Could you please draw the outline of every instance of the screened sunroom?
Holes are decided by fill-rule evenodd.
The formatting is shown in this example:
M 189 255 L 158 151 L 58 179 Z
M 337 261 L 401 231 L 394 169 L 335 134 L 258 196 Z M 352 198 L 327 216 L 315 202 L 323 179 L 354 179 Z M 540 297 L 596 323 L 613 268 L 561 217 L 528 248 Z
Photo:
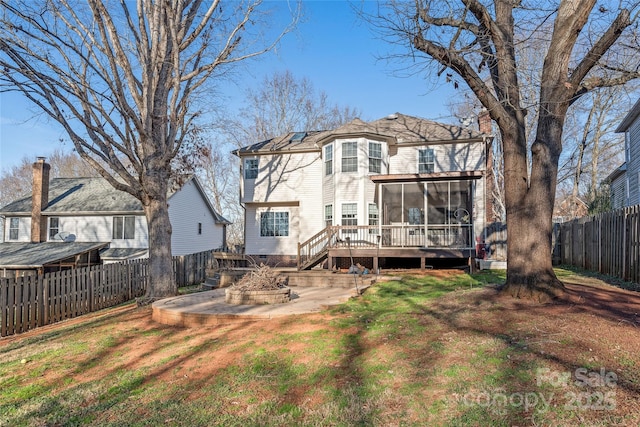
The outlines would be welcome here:
M 464 248 L 473 248 L 473 210 L 474 180 L 452 180 L 447 181 L 398 182 L 388 183 L 380 183 L 377 194 L 377 204 L 380 208 L 379 232 L 382 246 L 391 247 Z

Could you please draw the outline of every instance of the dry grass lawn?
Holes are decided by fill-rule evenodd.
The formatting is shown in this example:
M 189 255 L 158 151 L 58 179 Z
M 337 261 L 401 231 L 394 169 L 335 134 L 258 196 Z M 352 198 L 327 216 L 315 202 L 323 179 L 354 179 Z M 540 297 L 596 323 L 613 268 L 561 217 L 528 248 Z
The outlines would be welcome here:
M 339 425 L 522 426 L 529 425 L 640 426 L 640 294 L 609 286 L 600 280 L 560 271 L 568 287 L 567 299 L 554 304 L 542 305 L 500 296 L 491 284 L 501 279 L 491 274 L 468 275 L 453 270 L 419 275 L 403 275 L 400 279 L 374 285 L 364 296 L 329 312 L 260 322 L 205 328 L 179 328 L 153 323 L 149 308 L 138 308 L 131 304 L 0 340 L 0 426 L 128 425 L 223 426 Z

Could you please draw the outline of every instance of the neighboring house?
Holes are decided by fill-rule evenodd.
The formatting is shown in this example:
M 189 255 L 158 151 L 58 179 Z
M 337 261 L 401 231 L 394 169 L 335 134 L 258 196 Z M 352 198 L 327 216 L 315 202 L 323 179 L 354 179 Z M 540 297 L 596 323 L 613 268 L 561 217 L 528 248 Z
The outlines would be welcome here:
M 579 197 L 570 194 L 563 197 L 556 198 L 553 215 L 553 223 L 562 223 L 584 216 L 588 214 L 588 204 Z
M 425 267 L 429 258 L 469 258 L 475 255 L 476 238 L 482 240 L 489 219 L 492 176 L 486 165 L 490 163 L 491 121 L 484 111 L 479 118 L 480 132 L 400 114 L 396 114 L 368 123 L 357 119 L 334 130 L 291 133 L 233 151 L 241 160 L 241 202 L 245 209 L 245 254 L 257 263 L 308 268 L 321 263 L 328 268 L 349 267 L 351 258 L 369 268 L 388 267 L 396 265 Z
M 640 204 L 640 98 L 632 108 L 615 131 L 617 133 L 624 133 L 625 137 L 625 163 L 608 176 L 610 183 L 612 202 L 612 207 L 615 209 Z
M 68 267 L 78 267 L 104 262 L 109 262 L 148 257 L 148 233 L 146 219 L 139 200 L 127 193 L 115 189 L 103 178 L 58 178 L 49 180 L 49 165 L 40 157 L 34 165 L 33 193 L 0 209 L 0 215 L 4 217 L 5 223 L 0 251 L 0 277 L 3 270 L 36 270 L 45 271 Z M 226 246 L 226 225 L 230 223 L 218 214 L 212 207 L 196 177 L 191 177 L 169 196 L 169 214 L 172 227 L 171 249 L 173 255 L 183 255 Z

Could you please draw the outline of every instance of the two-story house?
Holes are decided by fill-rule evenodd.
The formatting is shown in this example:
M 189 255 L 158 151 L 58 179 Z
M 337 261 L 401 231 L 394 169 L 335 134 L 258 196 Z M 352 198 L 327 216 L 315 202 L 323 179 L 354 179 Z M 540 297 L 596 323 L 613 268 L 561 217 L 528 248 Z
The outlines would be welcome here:
M 49 179 L 50 167 L 43 158 L 38 158 L 33 167 L 33 184 L 32 193 L 1 208 L 0 215 L 4 217 L 4 227 L 0 249 L 0 275 L 19 274 L 24 271 L 42 271 L 148 257 L 148 233 L 146 219 L 140 201 L 131 195 L 115 189 L 103 178 L 63 178 Z M 226 226 L 230 223 L 215 211 L 196 177 L 190 177 L 169 195 L 169 212 L 172 229 L 171 249 L 173 255 L 183 255 L 226 246 Z
M 618 133 L 624 133 L 625 139 L 625 162 L 608 176 L 608 181 L 610 182 L 611 202 L 613 209 L 616 209 L 640 204 L 640 98 L 622 121 L 615 132 Z
M 328 268 L 347 267 L 354 261 L 371 268 L 398 266 L 426 266 L 431 258 L 466 259 L 474 256 L 476 238 L 482 239 L 490 210 L 492 177 L 489 165 L 491 137 L 489 116 L 485 111 L 479 118 L 481 132 L 397 113 L 368 123 L 358 119 L 332 130 L 291 133 L 233 151 L 240 159 L 240 198 L 245 211 L 245 254 L 257 263 L 308 268 L 319 264 Z

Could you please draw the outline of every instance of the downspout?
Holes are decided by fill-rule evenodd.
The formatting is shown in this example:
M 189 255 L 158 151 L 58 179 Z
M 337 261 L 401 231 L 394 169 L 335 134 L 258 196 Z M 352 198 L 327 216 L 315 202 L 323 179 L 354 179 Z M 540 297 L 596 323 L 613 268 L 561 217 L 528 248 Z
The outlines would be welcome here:
M 492 195 L 488 193 L 489 191 L 487 179 L 488 173 L 488 169 L 493 166 L 489 164 L 488 141 L 487 142 L 488 137 L 483 136 L 483 141 L 485 157 L 485 172 L 483 176 L 484 199 L 485 211 L 481 222 L 482 226 L 482 238 L 483 244 L 486 244 L 488 231 L 487 228 L 487 218 L 489 206 L 487 202 Z M 475 230 L 473 230 L 471 244 L 474 245 L 475 239 Z

